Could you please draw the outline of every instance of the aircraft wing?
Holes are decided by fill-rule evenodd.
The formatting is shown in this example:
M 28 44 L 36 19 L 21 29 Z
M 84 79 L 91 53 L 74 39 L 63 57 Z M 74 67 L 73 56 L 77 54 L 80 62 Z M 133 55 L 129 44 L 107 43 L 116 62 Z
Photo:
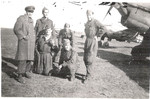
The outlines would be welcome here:
M 111 31 L 107 33 L 104 34 L 101 38 L 101 40 L 104 40 L 105 37 L 108 37 L 110 39 L 108 40 L 115 39 L 118 41 L 131 41 L 135 39 L 136 37 L 136 35 L 137 37 L 139 33 L 138 32 L 131 29 L 127 29 L 123 30 L 115 32 Z

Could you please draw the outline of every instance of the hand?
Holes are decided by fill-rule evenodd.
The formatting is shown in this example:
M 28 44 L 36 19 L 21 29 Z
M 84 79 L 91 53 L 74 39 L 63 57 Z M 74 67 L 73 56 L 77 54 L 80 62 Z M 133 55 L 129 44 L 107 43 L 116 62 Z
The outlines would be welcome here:
M 63 67 L 67 66 L 67 64 L 64 60 L 62 65 Z
M 28 34 L 27 36 L 24 36 L 23 39 L 28 40 L 29 38 Z
M 30 63 L 32 66 L 34 64 L 32 60 Z
M 62 65 L 59 65 L 58 67 L 59 71 L 62 67 Z
M 50 44 L 53 46 L 55 46 L 55 42 L 52 38 L 50 41 Z
M 97 36 L 94 37 L 96 41 L 98 40 Z
M 52 30 L 51 28 L 47 30 L 47 31 L 49 35 L 52 31 Z

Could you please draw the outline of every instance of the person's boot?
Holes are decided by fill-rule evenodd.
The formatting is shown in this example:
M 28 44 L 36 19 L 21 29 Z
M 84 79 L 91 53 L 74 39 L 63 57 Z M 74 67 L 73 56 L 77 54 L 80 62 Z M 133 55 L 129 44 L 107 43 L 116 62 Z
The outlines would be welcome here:
M 90 74 L 88 74 L 84 76 L 83 79 L 82 83 L 84 83 L 84 84 L 90 81 L 92 81 L 92 78 Z
M 17 81 L 24 84 L 25 82 L 23 78 L 22 74 L 18 74 L 18 76 Z
M 69 81 L 74 81 L 75 80 L 75 76 L 73 75 L 71 75 Z
M 26 78 L 31 79 L 31 76 L 27 71 L 24 75 Z

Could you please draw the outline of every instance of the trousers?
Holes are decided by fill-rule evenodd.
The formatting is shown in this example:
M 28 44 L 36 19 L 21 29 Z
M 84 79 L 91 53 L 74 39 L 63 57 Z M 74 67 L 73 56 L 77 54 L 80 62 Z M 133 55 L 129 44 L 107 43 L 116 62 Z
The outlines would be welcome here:
M 92 68 L 94 64 L 97 54 L 98 47 L 98 43 L 95 39 L 91 39 L 87 38 L 85 42 L 84 49 L 84 60 L 83 58 L 86 68 L 87 75 L 91 75 L 92 71 Z
M 18 65 L 18 73 L 21 74 L 28 72 L 31 70 L 31 64 L 32 66 L 31 62 L 33 61 L 29 60 L 19 60 Z

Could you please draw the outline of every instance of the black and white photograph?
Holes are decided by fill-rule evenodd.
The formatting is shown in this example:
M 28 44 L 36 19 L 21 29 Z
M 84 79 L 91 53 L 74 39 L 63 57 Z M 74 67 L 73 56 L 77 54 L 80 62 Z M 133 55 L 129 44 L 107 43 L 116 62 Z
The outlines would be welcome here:
M 134 0 L 132 2 L 128 0 L 124 1 L 82 0 L 0 0 L 1 7 L 1 20 L 0 25 L 1 31 L 0 35 L 1 39 L 1 98 L 10 97 L 37 97 L 44 98 L 42 97 L 51 98 L 95 98 L 142 99 L 149 99 L 150 97 L 150 53 L 150 2 Z

